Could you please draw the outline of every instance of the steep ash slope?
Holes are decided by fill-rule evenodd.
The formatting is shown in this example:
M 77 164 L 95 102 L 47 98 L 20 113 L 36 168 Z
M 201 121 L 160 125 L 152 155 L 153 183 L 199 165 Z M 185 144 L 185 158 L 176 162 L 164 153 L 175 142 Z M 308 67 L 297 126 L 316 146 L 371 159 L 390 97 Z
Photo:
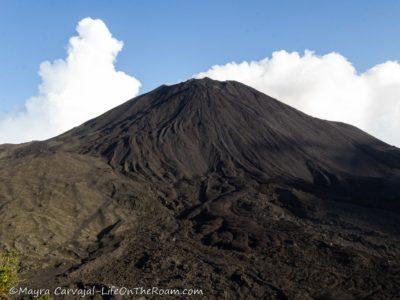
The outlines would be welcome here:
M 394 298 L 400 291 L 399 231 L 400 213 L 400 151 L 349 125 L 312 118 L 243 84 L 202 79 L 159 88 L 132 100 L 54 139 L 14 146 L 0 146 L 0 218 L 1 222 L 0 239 L 2 247 L 17 248 L 24 255 L 23 273 L 28 283 L 39 287 L 44 285 L 91 286 L 155 286 L 167 288 L 202 288 L 208 298 L 326 299 L 379 298 Z
M 152 92 L 132 100 L 62 136 L 61 141 L 77 141 L 73 149 L 81 153 L 103 156 L 110 165 L 127 175 L 155 182 L 173 183 L 183 179 L 217 173 L 226 177 L 244 178 L 262 183 L 274 180 L 332 188 L 335 193 L 339 191 L 361 195 L 369 199 L 384 191 L 387 197 L 376 201 L 374 205 L 398 210 L 398 203 L 391 201 L 394 192 L 398 195 L 397 185 L 383 179 L 390 178 L 397 182 L 400 172 L 400 151 L 347 124 L 325 121 L 308 116 L 284 104 L 238 82 L 220 82 L 207 79 L 193 80 L 173 86 L 163 86 Z M 357 185 L 352 183 L 357 177 Z
M 217 169 L 228 172 L 245 172 L 258 178 L 268 179 L 275 176 L 296 177 L 308 181 L 313 178 L 310 173 L 313 165 L 338 173 L 345 173 L 362 176 L 386 176 L 398 173 L 400 166 L 399 152 L 395 147 L 391 147 L 353 127 L 345 124 L 323 121 L 306 115 L 255 90 L 236 82 L 219 82 L 208 79 L 190 81 L 173 86 L 163 86 L 150 93 L 128 102 L 96 119 L 90 121 L 67 135 L 68 139 L 77 136 L 86 140 L 80 146 L 93 153 L 99 153 L 108 158 L 113 165 L 122 165 L 125 171 L 134 173 L 146 169 L 161 179 L 165 176 L 179 177 L 201 175 Z M 179 174 L 160 174 L 171 166 Z M 148 163 L 148 167 L 144 167 L 142 161 Z

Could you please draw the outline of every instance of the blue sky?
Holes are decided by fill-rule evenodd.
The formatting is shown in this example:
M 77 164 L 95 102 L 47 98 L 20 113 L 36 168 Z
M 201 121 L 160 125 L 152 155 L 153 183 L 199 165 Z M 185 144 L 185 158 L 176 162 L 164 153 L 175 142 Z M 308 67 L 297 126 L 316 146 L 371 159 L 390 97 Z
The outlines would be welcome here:
M 162 84 L 171 84 L 191 78 L 207 76 L 219 80 L 237 80 L 315 117 L 349 123 L 393 145 L 400 146 L 400 41 L 400 1 L 370 1 L 366 0 L 338 1 L 234 1 L 218 0 L 182 1 L 62 0 L 12 1 L 0 0 L 0 143 L 13 143 L 44 139 L 54 136 L 95 117 L 137 95 L 148 91 Z M 120 40 L 124 42 L 122 52 Z
M 123 41 L 125 45 L 118 57 L 117 68 L 129 74 L 134 74 L 142 83 L 142 93 L 163 83 L 182 80 L 215 64 L 223 64 L 230 61 L 255 60 L 270 56 L 273 51 L 283 49 L 290 51 L 314 50 L 319 54 L 336 51 L 347 57 L 360 72 L 385 60 L 398 60 L 400 55 L 400 1 L 203 1 L 61 1 L 10 1 L 0 0 L 0 110 L 4 112 L 17 105 L 22 105 L 27 98 L 35 94 L 40 80 L 37 72 L 41 61 L 64 58 L 68 38 L 74 35 L 77 22 L 87 16 L 102 19 L 116 38 Z

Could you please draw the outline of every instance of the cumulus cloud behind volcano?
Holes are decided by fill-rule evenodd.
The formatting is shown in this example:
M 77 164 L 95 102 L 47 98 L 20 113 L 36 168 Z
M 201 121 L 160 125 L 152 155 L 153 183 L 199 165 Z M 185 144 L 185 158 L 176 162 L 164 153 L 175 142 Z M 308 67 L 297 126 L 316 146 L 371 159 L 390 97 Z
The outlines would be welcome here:
M 123 43 L 113 37 L 104 22 L 98 19 L 85 18 L 79 22 L 76 28 L 78 35 L 73 37 L 69 41 L 66 59 L 56 60 L 52 62 L 46 61 L 41 64 L 39 72 L 41 80 L 37 96 L 32 97 L 26 101 L 23 110 L 3 115 L 0 119 L 0 143 L 12 143 L 49 138 L 61 133 L 122 103 L 138 94 L 140 82 L 135 78 L 115 69 L 115 62 L 118 54 L 122 49 Z
M 306 51 L 302 54 L 282 50 L 274 52 L 271 57 L 256 61 L 233 62 L 222 65 L 216 65 L 204 72 L 196 74 L 196 78 L 208 77 L 218 80 L 234 80 L 244 83 L 303 111 L 313 116 L 325 119 L 345 122 L 354 125 L 391 144 L 400 146 L 400 63 L 395 61 L 389 61 L 375 66 L 360 74 L 345 57 L 335 52 L 320 56 L 310 51 Z M 41 80 L 37 95 L 27 99 L 22 110 L 0 115 L 0 143 L 15 143 L 50 138 L 103 113 L 137 95 L 141 84 L 136 78 L 115 69 L 116 59 L 123 46 L 122 42 L 114 38 L 103 21 L 98 19 L 86 18 L 79 22 L 76 28 L 78 34 L 69 40 L 66 58 L 53 61 L 45 61 L 40 66 L 39 73 Z
M 259 61 L 246 61 L 239 63 L 233 62 L 222 65 L 215 65 L 207 71 L 195 75 L 196 78 L 208 77 L 218 80 L 236 80 L 261 91 L 313 116 L 325 119 L 345 122 L 354 125 L 391 144 L 400 145 L 400 64 L 392 60 L 375 66 L 362 73 L 358 73 L 351 63 L 343 56 L 335 52 L 320 56 L 310 51 L 305 51 L 304 55 L 294 52 L 289 52 L 282 50 L 273 53 L 271 58 L 266 58 Z

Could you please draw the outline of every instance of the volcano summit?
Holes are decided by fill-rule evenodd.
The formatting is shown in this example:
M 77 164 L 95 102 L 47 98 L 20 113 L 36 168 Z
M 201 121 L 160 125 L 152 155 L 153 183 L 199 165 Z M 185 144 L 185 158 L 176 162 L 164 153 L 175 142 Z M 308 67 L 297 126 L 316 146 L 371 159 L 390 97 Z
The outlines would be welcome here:
M 0 245 L 6 249 L 15 249 L 21 256 L 21 273 L 26 282 L 35 287 L 76 286 L 81 287 L 118 285 L 127 287 L 200 288 L 207 298 L 280 299 L 373 299 L 396 298 L 400 293 L 400 150 L 381 141 L 350 125 L 313 118 L 247 86 L 234 81 L 220 82 L 206 78 L 158 88 L 153 91 L 133 99 L 94 119 L 55 138 L 41 142 L 0 146 Z

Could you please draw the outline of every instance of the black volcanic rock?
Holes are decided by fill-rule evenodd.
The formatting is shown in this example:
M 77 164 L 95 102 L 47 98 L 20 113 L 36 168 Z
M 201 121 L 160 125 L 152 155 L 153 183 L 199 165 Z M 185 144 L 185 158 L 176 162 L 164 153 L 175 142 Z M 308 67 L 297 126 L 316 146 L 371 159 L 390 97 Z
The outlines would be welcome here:
M 313 118 L 251 88 L 234 81 L 220 82 L 205 78 L 159 88 L 136 98 L 60 136 L 47 141 L 0 147 L 0 221 L 8 226 L 0 229 L 1 244 L 5 247 L 18 249 L 26 259 L 23 276 L 33 285 L 103 285 L 202 288 L 206 298 L 337 299 L 370 298 L 395 298 L 400 292 L 399 230 L 400 212 L 400 150 L 386 144 L 350 125 Z M 40 272 L 35 267 L 39 262 L 45 266 Z
M 366 197 L 363 202 L 371 202 L 370 197 L 380 197 L 373 205 L 399 211 L 399 201 L 391 201 L 393 194 L 400 195 L 398 187 L 400 175 L 400 150 L 388 145 L 352 126 L 342 123 L 326 121 L 311 117 L 236 81 L 220 82 L 206 78 L 201 80 L 192 80 L 173 86 L 163 86 L 152 92 L 134 99 L 64 135 L 61 139 L 69 141 L 76 139 L 81 141 L 75 151 L 104 157 L 110 165 L 127 175 L 155 182 L 173 183 L 183 179 L 217 174 L 224 177 L 242 178 L 262 183 L 277 180 L 298 184 L 312 184 L 311 188 L 319 187 L 330 188 L 335 193 L 341 192 Z
M 313 118 L 238 82 L 218 82 L 207 78 L 202 80 L 193 80 L 173 86 L 163 86 L 152 92 L 129 101 L 96 119 L 90 121 L 69 133 L 67 137 L 78 137 L 85 140 L 80 147 L 92 153 L 97 153 L 107 158 L 112 165 L 122 167 L 127 173 L 138 173 L 146 169 L 160 179 L 170 177 L 176 180 L 183 177 L 202 176 L 215 171 L 227 172 L 227 176 L 241 174 L 246 174 L 260 181 L 275 177 L 296 178 L 309 182 L 315 179 L 315 173 L 326 172 L 340 177 L 350 175 L 369 177 L 400 175 L 400 152 L 395 147 L 391 147 L 354 127 L 343 123 L 329 122 Z M 171 166 L 174 172 L 168 172 L 166 166 Z M 149 165 L 144 167 L 143 162 Z

